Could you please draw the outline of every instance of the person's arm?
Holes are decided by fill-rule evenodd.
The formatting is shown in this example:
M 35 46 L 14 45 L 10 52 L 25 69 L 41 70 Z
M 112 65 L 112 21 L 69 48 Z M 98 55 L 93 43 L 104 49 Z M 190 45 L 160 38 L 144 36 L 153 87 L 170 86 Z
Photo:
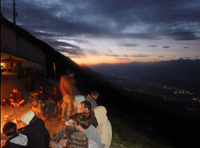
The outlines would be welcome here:
M 21 99 L 21 102 L 20 100 L 19 105 L 23 104 L 25 101 L 25 99 Z

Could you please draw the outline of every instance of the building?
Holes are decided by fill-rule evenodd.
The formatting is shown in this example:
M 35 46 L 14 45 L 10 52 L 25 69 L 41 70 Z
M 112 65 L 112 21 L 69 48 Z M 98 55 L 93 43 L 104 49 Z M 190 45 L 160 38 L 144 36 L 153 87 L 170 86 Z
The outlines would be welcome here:
M 29 70 L 34 71 L 46 77 L 51 78 L 59 77 L 62 74 L 70 67 L 78 67 L 78 65 L 72 61 L 67 57 L 64 56 L 55 50 L 42 40 L 38 39 L 22 28 L 16 25 L 4 18 L 2 14 L 0 15 L 1 23 L 1 43 L 0 47 L 1 53 L 1 72 L 6 72 L 17 73 L 22 76 L 23 76 L 24 71 Z

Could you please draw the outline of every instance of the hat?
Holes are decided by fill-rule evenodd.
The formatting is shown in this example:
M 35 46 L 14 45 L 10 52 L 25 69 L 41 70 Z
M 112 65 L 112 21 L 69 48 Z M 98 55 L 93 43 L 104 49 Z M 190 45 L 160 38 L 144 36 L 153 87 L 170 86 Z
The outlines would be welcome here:
M 28 112 L 24 114 L 21 118 L 22 121 L 27 125 L 28 125 L 35 115 L 36 114 L 32 111 L 28 111 Z
M 88 148 L 88 139 L 86 135 L 84 133 L 80 132 L 76 132 L 72 134 L 68 140 L 68 147 L 71 148 L 78 148 L 76 147 L 81 148 Z

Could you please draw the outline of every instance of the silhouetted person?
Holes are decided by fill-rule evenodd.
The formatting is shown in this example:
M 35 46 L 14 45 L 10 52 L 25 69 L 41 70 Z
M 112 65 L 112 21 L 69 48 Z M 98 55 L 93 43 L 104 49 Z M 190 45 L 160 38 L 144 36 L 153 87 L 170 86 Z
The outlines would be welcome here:
M 3 132 L 6 136 L 8 138 L 5 144 L 2 148 L 28 148 L 28 137 L 25 135 L 21 133 L 18 133 L 17 131 L 17 127 L 15 123 L 11 122 L 7 122 L 4 126 L 3 128 Z
M 25 104 L 25 100 L 23 95 L 21 91 L 18 90 L 18 88 L 13 88 L 12 91 L 12 93 L 11 93 L 9 98 L 11 106 L 16 107 L 14 106 L 18 106 L 19 107 L 24 105 Z
M 86 99 L 88 101 L 91 103 L 92 110 L 94 110 L 94 108 L 98 106 L 97 102 L 95 101 L 97 100 L 99 96 L 99 91 L 98 93 L 95 89 L 94 91 L 92 91 L 90 95 L 89 93 Z
M 67 117 L 68 118 L 73 115 L 74 111 L 74 106 L 73 104 L 74 96 L 79 94 L 79 93 L 76 87 L 75 86 L 74 73 L 71 71 L 67 71 L 67 75 L 61 76 L 60 83 L 60 91 L 63 97 L 62 110 L 62 118 L 64 121 Z
M 29 140 L 28 144 L 30 148 L 49 148 L 50 136 L 50 135 L 44 124 L 43 120 L 39 119 L 35 114 L 34 112 L 30 111 L 26 113 L 21 117 L 21 121 L 26 124 L 23 131 L 21 132 L 26 135 L 27 135 Z

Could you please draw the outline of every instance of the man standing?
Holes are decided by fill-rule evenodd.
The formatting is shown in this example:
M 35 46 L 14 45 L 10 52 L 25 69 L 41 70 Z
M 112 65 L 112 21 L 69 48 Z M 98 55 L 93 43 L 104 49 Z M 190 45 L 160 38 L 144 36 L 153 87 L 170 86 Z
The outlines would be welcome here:
M 73 115 L 74 110 L 73 99 L 74 101 L 74 96 L 78 94 L 79 94 L 77 88 L 73 85 L 75 85 L 74 74 L 74 73 L 68 70 L 67 73 L 67 75 L 61 76 L 60 83 L 60 92 L 61 92 L 63 97 L 62 110 L 62 120 L 65 120 L 67 116 L 68 120 L 69 118 L 69 117 Z

